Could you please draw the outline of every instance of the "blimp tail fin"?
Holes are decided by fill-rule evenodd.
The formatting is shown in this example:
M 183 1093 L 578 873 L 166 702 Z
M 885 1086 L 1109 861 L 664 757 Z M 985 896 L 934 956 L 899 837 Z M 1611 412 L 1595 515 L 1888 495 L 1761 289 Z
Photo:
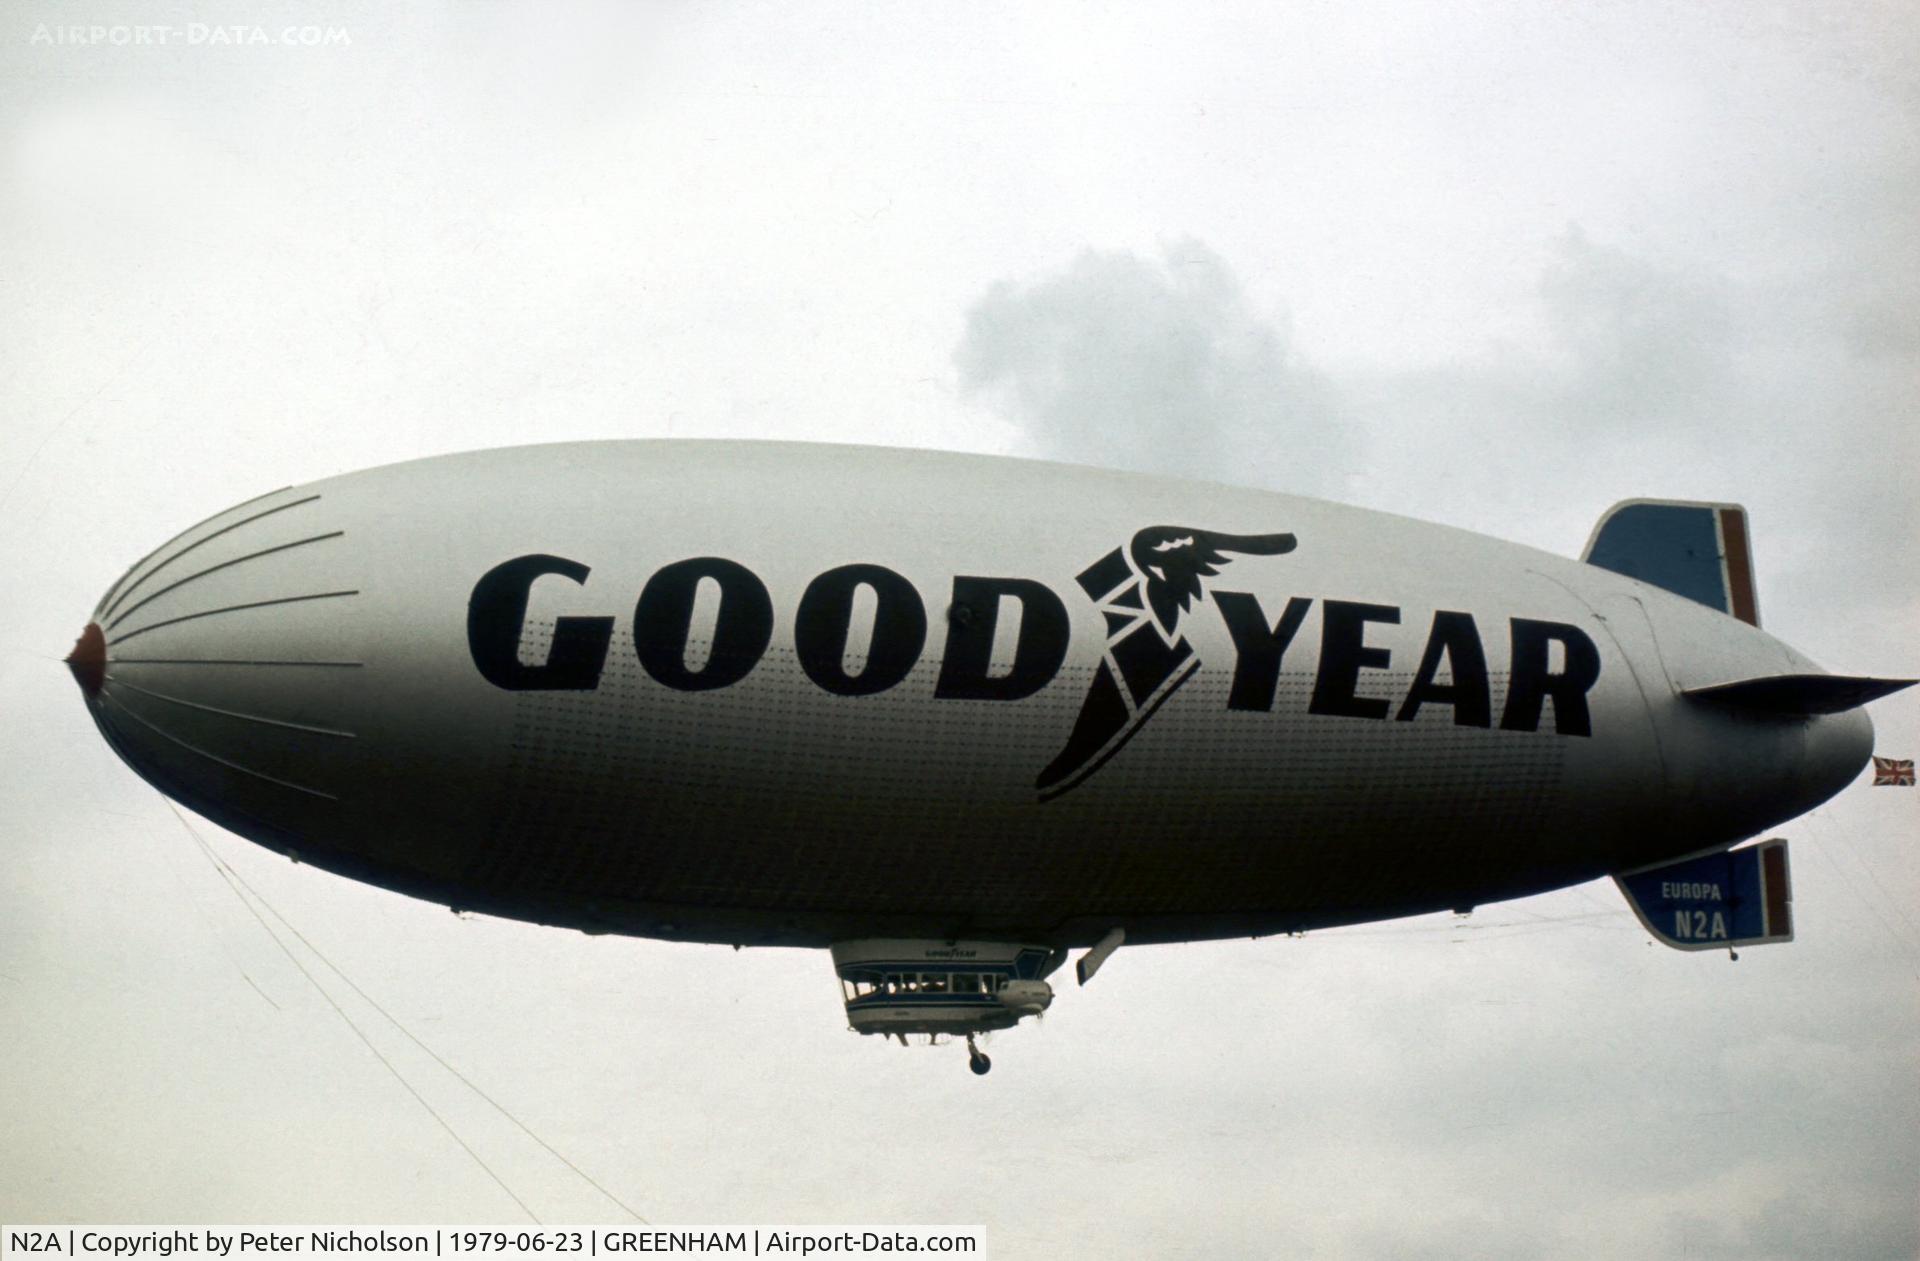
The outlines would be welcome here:
M 1913 685 L 1917 680 L 1819 674 L 1785 674 L 1682 689 L 1682 694 L 1688 698 L 1763 714 L 1792 717 L 1842 713 Z
M 1730 949 L 1739 946 L 1792 941 L 1793 933 L 1787 840 L 1775 838 L 1751 845 L 1613 877 L 1644 928 L 1662 943 L 1680 950 Z
M 1758 626 L 1759 618 L 1752 557 L 1744 507 L 1732 504 L 1641 499 L 1624 501 L 1611 507 L 1597 523 L 1582 559 L 1588 563 L 1654 585 Z

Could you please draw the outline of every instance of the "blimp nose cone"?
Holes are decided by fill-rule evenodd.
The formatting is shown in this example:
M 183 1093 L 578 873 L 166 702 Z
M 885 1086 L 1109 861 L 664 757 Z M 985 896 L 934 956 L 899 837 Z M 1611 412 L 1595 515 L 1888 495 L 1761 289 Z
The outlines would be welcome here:
M 1806 758 L 1801 776 L 1804 793 L 1811 805 L 1826 800 L 1856 780 L 1872 754 L 1874 743 L 1873 723 L 1864 709 L 1855 709 L 1836 714 L 1820 716 L 1812 721 L 1807 731 Z
M 104 635 L 99 624 L 89 622 L 65 661 L 84 695 L 90 699 L 98 695 L 104 680 L 106 657 L 106 645 Z
M 362 623 L 356 612 L 363 576 L 340 516 L 316 492 L 290 489 L 241 504 L 192 527 L 135 564 L 106 594 L 67 661 L 106 740 L 132 769 L 162 791 L 243 834 L 273 835 L 277 843 L 307 829 L 316 811 L 333 810 L 350 779 L 360 732 L 347 709 L 359 694 L 353 680 L 365 671 Z

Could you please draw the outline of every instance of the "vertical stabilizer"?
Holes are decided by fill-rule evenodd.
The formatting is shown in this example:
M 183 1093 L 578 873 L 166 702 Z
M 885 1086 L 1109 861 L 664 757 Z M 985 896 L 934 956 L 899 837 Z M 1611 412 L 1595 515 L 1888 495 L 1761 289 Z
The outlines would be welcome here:
M 1649 583 L 1756 626 L 1760 624 L 1746 511 L 1740 505 L 1661 500 L 1628 500 L 1612 506 L 1596 526 L 1582 558 L 1586 563 Z

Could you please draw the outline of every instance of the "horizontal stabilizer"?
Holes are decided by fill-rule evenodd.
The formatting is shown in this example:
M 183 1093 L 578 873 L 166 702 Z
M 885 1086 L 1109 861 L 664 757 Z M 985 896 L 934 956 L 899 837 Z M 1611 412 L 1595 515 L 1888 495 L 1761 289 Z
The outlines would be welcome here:
M 1818 674 L 1787 674 L 1684 689 L 1682 694 L 1692 699 L 1759 713 L 1784 716 L 1808 716 L 1837 713 L 1856 708 L 1912 685 L 1916 680 Z
M 1612 506 L 1596 526 L 1583 556 L 1585 563 L 1634 578 L 1758 626 L 1759 618 L 1753 564 L 1745 511 L 1740 505 L 1657 500 L 1630 500 Z
M 1680 950 L 1726 949 L 1737 946 L 1792 941 L 1793 935 L 1787 840 L 1775 838 L 1753 845 L 1614 877 L 1617 884 L 1645 929 L 1662 943 Z

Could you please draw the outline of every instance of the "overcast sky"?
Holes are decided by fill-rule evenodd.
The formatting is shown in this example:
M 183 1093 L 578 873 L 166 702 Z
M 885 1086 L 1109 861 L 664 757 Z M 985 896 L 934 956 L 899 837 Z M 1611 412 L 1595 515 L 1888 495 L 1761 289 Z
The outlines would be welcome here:
M 427 454 L 558 438 L 754 436 L 946 447 L 1196 475 L 1376 506 L 1573 554 L 1609 503 L 1652 494 L 1748 504 L 1767 628 L 1841 672 L 1919 673 L 1920 23 L 1907 4 L 1624 4 L 951 5 L 633 6 L 58 4 L 29 0 L 0 20 L 0 853 L 0 1221 L 518 1221 L 521 1211 L 359 1042 L 148 789 L 100 741 L 58 660 L 121 569 L 191 521 L 275 487 Z M 1089 990 L 1066 989 L 1045 1023 L 998 1037 L 992 1077 L 973 1080 L 956 1050 L 901 1049 L 847 1033 L 827 957 L 608 939 L 469 918 L 296 866 L 197 820 L 213 851 L 411 1031 L 628 1204 L 656 1221 L 984 1222 L 996 1255 L 1906 1257 L 1920 1248 L 1920 794 L 1861 785 L 1792 825 L 1800 941 L 1727 958 L 1652 947 L 1607 884 L 1447 917 L 1284 939 L 1122 951 Z M 547 1221 L 625 1216 L 436 1066 L 289 936 L 295 955 L 515 1193 Z M 1920 750 L 1920 698 L 1875 705 L 1881 753 Z

